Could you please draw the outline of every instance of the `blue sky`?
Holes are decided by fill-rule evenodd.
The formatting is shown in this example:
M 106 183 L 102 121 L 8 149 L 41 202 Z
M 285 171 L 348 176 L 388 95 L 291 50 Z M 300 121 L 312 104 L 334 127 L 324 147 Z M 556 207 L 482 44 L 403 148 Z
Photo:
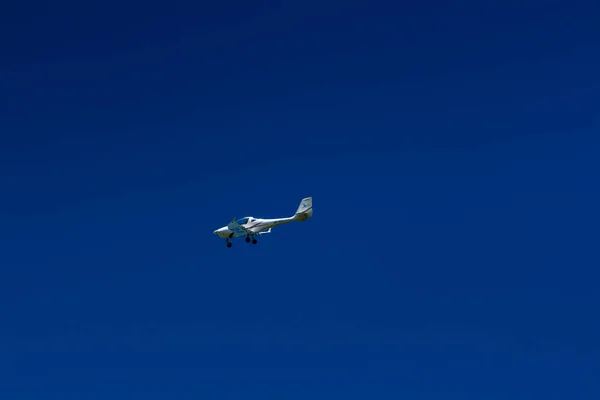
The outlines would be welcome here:
M 599 178 L 600 29 L 598 4 L 560 1 L 480 2 L 235 2 L 207 4 L 195 2 L 23 3 L 9 0 L 0 11 L 0 395 L 4 399 L 164 399 L 307 399 L 415 399 L 598 398 L 600 369 L 598 272 Z M 291 215 L 306 196 L 314 197 L 314 216 L 309 222 L 279 227 L 253 247 L 238 239 L 230 250 L 211 232 L 238 216 L 274 217 Z

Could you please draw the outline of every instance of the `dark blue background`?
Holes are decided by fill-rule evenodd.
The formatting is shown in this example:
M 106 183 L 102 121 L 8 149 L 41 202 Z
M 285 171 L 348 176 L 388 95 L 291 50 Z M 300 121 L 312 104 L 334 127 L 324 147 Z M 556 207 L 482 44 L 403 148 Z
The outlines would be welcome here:
M 1 399 L 129 399 L 133 398 L 382 399 L 597 399 L 600 394 L 600 336 L 598 280 L 599 203 L 600 8 L 596 2 L 549 1 L 367 2 L 97 2 L 3 2 L 0 9 L 0 391 Z M 280 227 L 254 247 L 238 239 L 230 250 L 211 232 L 237 216 L 275 217 L 291 215 L 305 196 L 314 196 L 314 218 L 306 223 Z

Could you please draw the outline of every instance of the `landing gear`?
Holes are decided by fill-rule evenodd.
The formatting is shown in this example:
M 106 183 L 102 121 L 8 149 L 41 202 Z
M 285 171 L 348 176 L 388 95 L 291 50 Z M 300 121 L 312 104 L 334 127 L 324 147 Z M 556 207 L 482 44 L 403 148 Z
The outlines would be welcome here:
M 248 243 L 257 244 L 258 242 L 254 235 L 248 235 L 247 237 L 246 235 L 245 242 Z M 230 242 L 230 238 L 226 238 L 226 244 L 227 248 L 231 248 L 232 247 L 232 243 Z

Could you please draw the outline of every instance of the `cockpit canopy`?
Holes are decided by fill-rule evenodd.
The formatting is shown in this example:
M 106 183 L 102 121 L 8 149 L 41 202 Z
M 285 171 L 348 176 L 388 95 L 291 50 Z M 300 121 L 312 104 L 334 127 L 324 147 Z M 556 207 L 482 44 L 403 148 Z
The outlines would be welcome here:
M 240 225 L 244 225 L 248 223 L 251 218 L 252 217 L 246 217 L 239 219 L 235 222 Z

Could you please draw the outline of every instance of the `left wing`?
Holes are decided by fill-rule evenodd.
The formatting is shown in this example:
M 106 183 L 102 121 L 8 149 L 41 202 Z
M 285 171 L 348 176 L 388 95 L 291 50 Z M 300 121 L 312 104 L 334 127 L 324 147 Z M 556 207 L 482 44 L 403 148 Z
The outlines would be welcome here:
M 241 235 L 245 235 L 252 234 L 252 232 L 236 222 L 235 217 L 228 225 L 228 229 L 233 232 L 234 232 L 234 234 L 239 236 Z

